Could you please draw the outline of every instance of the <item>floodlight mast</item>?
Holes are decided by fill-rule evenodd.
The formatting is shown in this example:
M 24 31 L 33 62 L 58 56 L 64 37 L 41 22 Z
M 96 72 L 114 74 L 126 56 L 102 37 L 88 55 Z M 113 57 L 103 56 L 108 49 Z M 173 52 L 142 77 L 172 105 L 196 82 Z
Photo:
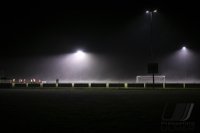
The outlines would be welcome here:
M 75 56 L 74 57 L 76 61 L 76 63 L 79 63 L 76 65 L 81 65 L 83 62 L 87 60 L 86 52 L 82 50 L 78 49 L 80 50 L 77 50 L 74 54 Z M 80 67 L 79 72 L 80 73 L 79 80 L 81 80 L 82 82 L 83 70 L 84 70 L 83 67 Z
M 151 11 L 149 9 L 148 11 L 147 9 L 146 14 L 150 16 L 150 37 L 151 51 L 151 55 L 152 61 L 154 59 L 153 54 L 153 14 L 156 14 L 158 11 L 156 9 Z
M 187 72 L 186 59 L 187 54 L 185 54 L 189 51 L 187 51 L 187 47 L 186 46 L 182 46 L 181 51 L 183 54 L 184 59 L 183 59 L 184 73 L 184 80 L 185 84 L 187 80 Z
M 156 14 L 157 12 L 156 8 L 155 10 L 150 10 L 152 11 L 148 10 L 145 12 L 147 13 L 145 14 L 150 15 L 150 42 L 151 46 L 150 51 L 151 56 L 152 60 L 151 58 L 152 62 L 154 62 L 153 49 L 153 31 L 152 26 L 153 28 L 153 14 Z M 154 77 L 155 73 L 153 71 L 152 75 L 153 79 L 152 77 L 153 82 L 152 80 L 153 84 L 153 89 L 155 85 L 155 81 Z

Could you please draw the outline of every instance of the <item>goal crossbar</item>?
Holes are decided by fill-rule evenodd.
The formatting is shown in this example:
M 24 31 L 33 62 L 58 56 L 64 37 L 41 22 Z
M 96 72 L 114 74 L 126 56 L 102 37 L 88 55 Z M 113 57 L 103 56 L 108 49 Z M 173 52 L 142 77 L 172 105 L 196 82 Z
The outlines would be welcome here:
M 136 83 L 152 83 L 153 79 L 153 76 L 149 75 L 139 75 L 137 76 L 136 77 Z M 165 83 L 165 78 L 167 78 L 163 75 L 155 75 L 154 77 L 155 83 Z

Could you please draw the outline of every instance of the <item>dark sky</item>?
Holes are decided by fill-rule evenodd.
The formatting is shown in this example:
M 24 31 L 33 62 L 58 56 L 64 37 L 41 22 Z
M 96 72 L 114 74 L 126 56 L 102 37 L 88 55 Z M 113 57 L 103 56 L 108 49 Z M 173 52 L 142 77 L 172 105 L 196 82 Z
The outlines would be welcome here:
M 111 55 L 120 58 L 138 56 L 137 60 L 141 60 L 141 62 L 149 56 L 151 47 L 153 48 L 155 58 L 163 57 L 170 53 L 179 49 L 182 45 L 186 45 L 194 51 L 199 52 L 200 50 L 200 37 L 199 39 L 200 32 L 199 7 L 197 2 L 187 1 L 188 2 L 181 1 L 141 0 L 137 2 L 135 1 L 120 1 L 83 1 L 57 2 L 52 2 L 48 1 L 44 2 L 17 1 L 13 2 L 11 1 L 2 3 L 1 12 L 1 46 L 0 53 L 2 62 L 0 68 L 4 69 L 8 66 L 18 64 L 10 64 L 8 60 L 13 60 L 21 58 L 38 58 L 46 56 L 53 56 L 60 55 L 72 52 L 79 48 L 91 53 L 97 53 L 101 55 Z M 158 14 L 153 16 L 153 32 L 152 36 L 153 44 L 150 43 L 150 19 L 145 13 L 146 9 L 158 9 Z
M 91 51 L 102 52 L 113 50 L 118 52 L 123 49 L 127 50 L 145 46 L 147 42 L 143 41 L 147 36 L 149 19 L 145 16 L 144 11 L 147 9 L 155 8 L 159 10 L 159 15 L 155 16 L 154 23 L 154 35 L 157 39 L 160 46 L 164 42 L 163 35 L 168 40 L 178 44 L 178 43 L 187 42 L 193 47 L 198 47 L 199 49 L 198 43 L 200 40 L 198 36 L 200 31 L 199 28 L 199 16 L 198 6 L 193 3 L 186 2 L 154 1 L 127 2 L 125 1 L 94 1 L 96 2 L 88 1 L 82 2 L 78 1 L 62 3 L 56 2 L 39 2 L 41 3 L 27 2 L 15 2 L 5 3 L 1 12 L 1 31 L 3 36 L 1 36 L 1 45 L 5 48 L 1 50 L 1 55 L 14 54 L 32 55 L 43 54 L 53 54 L 64 53 L 68 51 L 76 49 L 78 47 L 83 47 L 86 49 Z M 173 37 L 174 35 L 178 38 Z

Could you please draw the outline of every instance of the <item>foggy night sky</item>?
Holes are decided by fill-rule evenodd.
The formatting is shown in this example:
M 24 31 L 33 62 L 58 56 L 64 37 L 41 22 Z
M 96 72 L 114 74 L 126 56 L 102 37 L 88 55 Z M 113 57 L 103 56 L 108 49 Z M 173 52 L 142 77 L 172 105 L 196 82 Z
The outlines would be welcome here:
M 189 78 L 193 78 L 200 79 L 200 58 L 199 54 L 200 50 L 200 25 L 200 16 L 197 2 L 189 3 L 181 1 L 180 2 L 166 1 L 143 1 L 138 2 L 114 1 L 105 2 L 101 1 L 88 1 L 80 2 L 78 1 L 65 3 L 53 2 L 45 2 L 35 3 L 22 1 L 6 3 L 2 3 L 1 14 L 1 40 L 0 57 L 1 61 L 0 68 L 0 74 L 12 78 L 32 78 L 34 77 L 46 80 L 53 80 L 57 78 L 65 80 L 79 80 L 83 79 L 88 80 L 105 80 L 109 79 L 118 80 L 134 79 L 136 75 L 147 75 L 146 66 L 150 59 L 150 49 L 153 48 L 153 54 L 155 61 L 159 61 L 160 70 L 160 74 L 166 75 L 171 78 L 182 79 L 183 77 L 183 64 L 177 65 L 178 57 L 172 57 L 185 44 L 193 53 L 193 58 L 187 62 L 187 74 Z M 70 66 L 71 62 L 64 57 L 76 51 L 77 49 L 81 49 L 90 54 L 93 62 L 84 68 L 77 68 Z M 145 13 L 146 9 L 158 9 L 158 14 L 153 16 L 153 32 L 152 36 L 153 44 L 150 43 L 150 17 Z M 83 77 L 80 79 L 80 74 Z M 65 63 L 62 62 L 64 59 Z M 80 64 L 75 65 L 80 66 Z

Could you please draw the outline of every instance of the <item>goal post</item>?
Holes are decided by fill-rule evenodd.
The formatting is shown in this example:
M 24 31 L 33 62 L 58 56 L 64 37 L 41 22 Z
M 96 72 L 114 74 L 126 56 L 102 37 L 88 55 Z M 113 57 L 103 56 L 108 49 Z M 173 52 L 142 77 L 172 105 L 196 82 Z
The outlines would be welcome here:
M 146 75 L 139 75 L 137 76 L 136 77 L 136 83 L 152 83 L 153 77 L 154 76 Z M 165 83 L 166 79 L 164 78 L 167 78 L 163 75 L 155 75 L 154 77 L 155 83 Z

